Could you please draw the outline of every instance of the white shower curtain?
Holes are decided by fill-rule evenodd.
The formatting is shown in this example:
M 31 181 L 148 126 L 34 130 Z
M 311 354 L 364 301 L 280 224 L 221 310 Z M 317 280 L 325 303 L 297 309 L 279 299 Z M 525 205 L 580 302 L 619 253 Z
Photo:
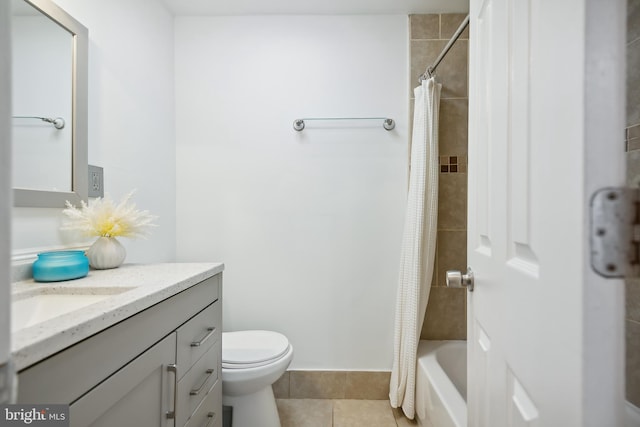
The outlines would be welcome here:
M 438 189 L 438 120 L 441 85 L 432 77 L 414 89 L 415 99 L 414 118 L 410 166 L 409 187 L 401 253 L 395 321 L 394 359 L 390 383 L 390 403 L 395 408 L 401 407 L 408 418 L 413 419 L 415 415 L 415 380 L 417 347 L 425 314 L 433 274 L 437 231 Z

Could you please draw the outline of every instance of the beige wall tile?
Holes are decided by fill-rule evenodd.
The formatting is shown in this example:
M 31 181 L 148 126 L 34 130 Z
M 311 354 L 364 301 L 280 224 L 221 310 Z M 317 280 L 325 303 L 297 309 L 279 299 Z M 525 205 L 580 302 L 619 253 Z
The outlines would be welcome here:
M 466 270 L 466 259 L 457 259 L 453 254 L 457 252 L 466 253 L 466 227 L 467 167 L 466 163 L 468 123 L 468 39 L 468 28 L 439 65 L 437 72 L 438 80 L 443 85 L 441 95 L 439 133 L 439 144 L 440 154 L 446 156 L 457 156 L 464 159 L 458 162 L 458 173 L 448 173 L 440 174 L 439 192 L 438 229 L 457 233 L 448 246 L 443 249 L 438 241 L 434 271 L 433 287 L 440 290 L 432 290 L 433 310 L 427 310 L 427 319 L 422 330 L 423 338 L 438 339 L 463 339 L 466 335 L 466 291 L 446 289 L 444 280 L 446 269 Z M 462 14 L 445 14 L 439 16 L 439 21 L 436 26 L 436 18 L 432 15 L 418 15 L 411 17 L 410 66 L 410 75 L 411 122 L 413 118 L 413 88 L 418 84 L 417 79 L 435 60 L 466 15 Z M 441 32 L 435 36 L 436 27 Z
M 450 39 L 458 28 L 464 19 L 468 15 L 464 14 L 441 14 L 441 33 L 440 38 L 445 39 Z M 469 29 L 468 25 L 459 38 L 459 40 L 468 39 L 469 37 Z
M 627 344 L 626 349 L 626 391 L 627 399 L 636 406 L 640 406 L 640 323 L 628 320 L 626 322 L 626 340 Z
M 439 181 L 438 212 L 438 229 L 443 230 L 466 230 L 466 209 L 467 187 L 467 174 L 463 173 L 457 173 L 455 174 L 439 174 Z
M 632 42 L 638 40 L 640 37 L 640 0 L 628 0 L 627 5 L 627 42 Z
M 466 231 L 438 231 L 438 254 L 437 258 L 438 272 L 438 286 L 446 286 L 446 270 L 457 270 L 462 272 L 466 272 L 467 265 L 466 252 Z
M 626 319 L 634 321 L 640 323 L 640 279 L 636 278 L 631 279 L 626 279 L 625 282 L 626 296 L 625 294 L 626 309 L 626 313 L 625 315 Z
M 640 68 L 640 38 L 627 46 L 627 101 L 627 116 L 626 127 L 640 123 L 640 73 L 637 72 Z
M 347 372 L 345 394 L 345 399 L 387 400 L 389 396 L 389 392 L 390 372 L 368 372 L 351 371 Z
M 410 29 L 411 39 L 440 39 L 440 15 L 436 14 L 418 14 L 416 15 L 410 15 Z
M 338 400 L 334 402 L 334 427 L 397 427 L 389 402 L 382 400 Z
M 468 151 L 468 99 L 465 98 L 461 99 L 442 99 L 440 103 L 439 132 L 439 147 L 440 155 L 454 156 L 466 155 Z
M 272 386 L 275 398 L 290 398 L 289 387 L 290 373 L 287 370 Z
M 333 423 L 333 402 L 329 400 L 301 399 L 277 399 L 276 402 L 282 427 L 332 427 Z
M 456 288 L 432 287 L 430 291 L 430 295 L 421 335 L 421 339 L 436 340 L 466 340 L 466 289 Z
M 437 69 L 438 81 L 442 83 L 441 98 L 459 98 L 468 96 L 468 40 L 458 40 L 444 58 Z
M 628 185 L 633 186 L 637 186 L 640 182 L 640 151 L 637 150 L 626 152 L 627 168 L 627 178 L 626 180 Z
M 468 41 L 464 40 L 458 40 L 441 62 L 437 69 L 438 80 L 442 85 L 441 98 L 462 98 L 467 97 L 468 89 L 467 73 Z M 411 67 L 410 82 L 412 83 L 418 79 L 425 71 L 427 66 L 431 66 L 446 44 L 446 41 L 441 40 L 437 41 L 433 40 L 415 40 L 411 42 Z
M 343 399 L 345 395 L 346 381 L 347 372 L 343 371 L 290 371 L 290 397 L 294 399 Z
M 414 96 L 413 91 L 413 87 L 417 86 L 419 77 L 425 72 L 427 66 L 431 65 L 447 42 L 436 40 L 431 41 L 423 40 L 412 40 L 410 43 L 410 82 L 411 88 L 410 93 L 410 97 Z
M 431 280 L 431 286 L 442 286 L 438 279 L 439 275 L 438 264 L 439 249 L 437 243 L 437 238 L 436 241 L 436 247 L 434 262 L 433 272 Z

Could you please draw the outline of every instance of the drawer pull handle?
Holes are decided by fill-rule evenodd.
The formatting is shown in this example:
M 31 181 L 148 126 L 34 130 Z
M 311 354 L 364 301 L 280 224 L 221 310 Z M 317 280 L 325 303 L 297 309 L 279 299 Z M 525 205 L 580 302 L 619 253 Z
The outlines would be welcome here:
M 209 412 L 207 415 L 208 420 L 205 425 L 205 427 L 210 427 L 215 420 L 216 416 L 215 412 Z
M 208 381 L 209 379 L 215 371 L 214 369 L 207 369 L 206 371 L 206 375 L 200 386 L 196 389 L 192 389 L 190 392 L 190 396 L 195 396 L 199 394 L 203 389 L 205 385 Z
M 195 341 L 191 343 L 191 347 L 198 347 L 205 343 L 214 333 L 217 329 L 214 327 L 209 327 L 208 326 L 206 335 L 201 339 L 199 341 Z
M 169 419 L 175 419 L 176 398 L 177 382 L 177 365 L 175 364 L 170 364 L 168 365 L 167 366 L 167 371 L 173 374 L 174 380 L 172 384 L 173 388 L 173 397 L 172 401 L 173 405 L 173 410 L 166 412 L 166 418 Z

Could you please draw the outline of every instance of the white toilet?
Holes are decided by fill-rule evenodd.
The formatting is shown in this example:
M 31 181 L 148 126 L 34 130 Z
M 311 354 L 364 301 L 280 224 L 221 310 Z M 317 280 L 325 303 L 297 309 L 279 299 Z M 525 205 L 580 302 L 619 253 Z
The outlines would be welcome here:
M 223 405 L 233 407 L 232 427 L 281 427 L 280 422 L 271 385 L 283 375 L 293 358 L 293 349 L 286 336 L 276 332 L 252 330 L 254 331 L 222 332 L 222 383 Z

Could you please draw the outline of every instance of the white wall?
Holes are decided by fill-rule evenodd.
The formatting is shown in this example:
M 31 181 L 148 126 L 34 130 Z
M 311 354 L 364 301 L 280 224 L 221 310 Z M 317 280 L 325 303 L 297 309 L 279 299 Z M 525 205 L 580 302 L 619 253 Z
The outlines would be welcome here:
M 226 265 L 224 284 L 224 330 L 263 328 L 284 332 L 296 347 L 292 369 L 387 370 L 391 369 L 395 298 L 406 189 L 408 53 L 406 16 L 351 16 L 185 17 L 176 17 L 177 217 L 177 256 L 179 261 L 223 261 Z M 398 122 L 395 131 L 385 132 L 380 123 L 363 122 L 311 124 L 301 134 L 292 130 L 292 120 L 302 117 L 380 116 L 390 116 Z
M 128 253 L 126 262 L 149 262 L 172 261 L 175 257 L 175 151 L 173 45 L 173 18 L 161 3 L 154 0 L 56 0 L 56 3 L 89 28 L 89 163 L 104 167 L 106 192 L 117 200 L 133 188 L 138 190 L 134 199 L 138 206 L 159 216 L 158 225 L 148 240 L 121 239 Z M 58 231 L 61 218 L 60 209 L 15 208 L 13 217 L 14 253 L 31 252 L 66 243 Z

